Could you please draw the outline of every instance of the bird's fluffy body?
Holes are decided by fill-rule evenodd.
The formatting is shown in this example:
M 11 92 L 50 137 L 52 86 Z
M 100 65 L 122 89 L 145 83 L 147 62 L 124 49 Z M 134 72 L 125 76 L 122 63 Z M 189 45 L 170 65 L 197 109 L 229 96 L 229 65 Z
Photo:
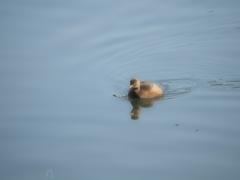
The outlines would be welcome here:
M 146 81 L 141 81 L 141 82 L 137 79 L 131 79 L 130 82 L 130 88 L 128 93 L 128 97 L 131 98 L 136 98 L 140 99 L 151 98 L 158 97 L 162 95 L 163 95 L 163 90 L 161 88 L 154 84 L 150 82 Z

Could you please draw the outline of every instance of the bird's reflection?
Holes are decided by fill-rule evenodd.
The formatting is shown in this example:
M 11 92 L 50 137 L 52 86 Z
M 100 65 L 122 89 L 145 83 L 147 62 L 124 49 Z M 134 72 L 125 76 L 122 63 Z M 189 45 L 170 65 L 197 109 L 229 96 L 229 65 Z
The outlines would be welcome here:
M 141 107 L 146 108 L 152 107 L 155 101 L 159 101 L 163 99 L 163 97 L 157 97 L 159 98 L 149 99 L 129 99 L 130 102 L 133 108 L 131 112 L 130 111 L 131 119 L 136 120 L 138 120 L 140 118 L 141 114 Z

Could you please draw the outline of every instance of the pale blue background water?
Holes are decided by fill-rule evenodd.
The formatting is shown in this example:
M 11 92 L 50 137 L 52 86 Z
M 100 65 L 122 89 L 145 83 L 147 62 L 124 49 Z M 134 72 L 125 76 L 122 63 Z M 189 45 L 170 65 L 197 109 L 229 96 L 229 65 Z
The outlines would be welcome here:
M 0 108 L 0 179 L 9 180 L 52 179 L 50 168 L 55 179 L 116 180 L 128 179 L 133 180 L 201 180 L 225 179 L 240 180 L 240 145 L 239 141 L 240 131 L 240 0 L 180 1 L 143 0 L 113 1 L 105 0 L 97 1 L 58 1 L 54 0 L 28 1 L 0 1 L 0 74 Z M 129 114 L 133 108 L 127 98 L 118 98 L 111 96 L 114 94 L 120 97 L 127 94 L 129 80 L 134 77 L 154 82 L 163 87 L 165 94 L 163 100 L 155 102 L 151 108 L 142 108 L 140 120 L 132 120 Z

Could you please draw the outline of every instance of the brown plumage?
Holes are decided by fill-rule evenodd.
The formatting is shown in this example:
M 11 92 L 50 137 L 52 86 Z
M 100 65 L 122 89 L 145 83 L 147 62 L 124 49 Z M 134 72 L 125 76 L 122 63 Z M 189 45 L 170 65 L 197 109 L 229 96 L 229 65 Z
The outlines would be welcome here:
M 141 82 L 137 79 L 131 79 L 130 82 L 130 88 L 128 93 L 128 97 L 132 98 L 136 98 L 140 99 L 149 98 L 159 97 L 159 96 L 163 95 L 163 90 L 161 88 L 150 82 L 144 81 Z

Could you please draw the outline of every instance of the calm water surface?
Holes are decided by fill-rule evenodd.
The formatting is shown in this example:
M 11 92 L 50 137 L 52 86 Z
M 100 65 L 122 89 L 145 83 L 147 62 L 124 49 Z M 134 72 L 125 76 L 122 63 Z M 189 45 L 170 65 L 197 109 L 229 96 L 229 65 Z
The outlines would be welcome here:
M 240 179 L 240 142 L 240 50 L 240 0 L 182 1 L 173 1 L 169 2 L 154 0 L 111 1 L 107 0 L 95 1 L 45 1 L 0 1 L 1 42 L 0 89 L 1 106 L 0 121 L 0 179 L 8 180 L 77 179 L 94 180 L 98 179 L 111 180 L 160 180 L 213 180 Z M 155 101 L 146 101 L 130 102 L 126 96 L 131 77 L 154 82 L 165 90 L 165 96 Z M 135 112 L 136 118 L 131 117 L 130 112 Z

